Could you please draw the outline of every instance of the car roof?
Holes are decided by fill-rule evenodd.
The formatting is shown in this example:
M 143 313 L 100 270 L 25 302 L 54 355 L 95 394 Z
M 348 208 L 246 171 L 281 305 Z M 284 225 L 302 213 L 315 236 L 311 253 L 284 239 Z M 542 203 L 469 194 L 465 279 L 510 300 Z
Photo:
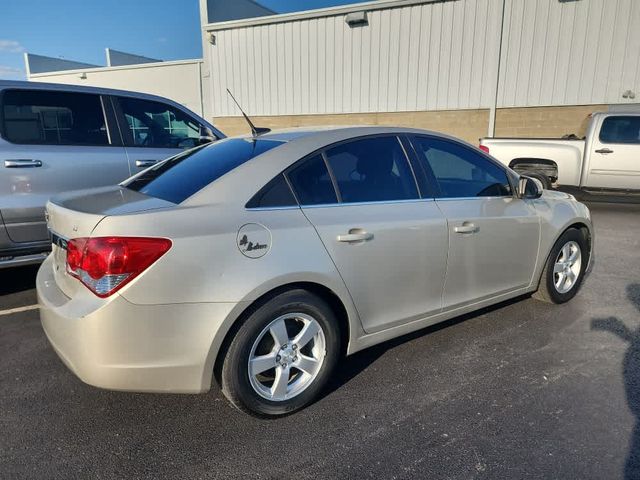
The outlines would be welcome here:
M 90 93 L 108 95 L 130 96 L 138 98 L 172 103 L 180 106 L 186 108 L 174 101 L 165 97 L 139 92 L 98 87 L 57 83 L 37 82 L 28 81 L 0 80 L 0 89 L 14 88 L 36 90 L 48 90 L 70 92 Z
M 455 139 L 443 133 L 407 127 L 402 127 L 362 125 L 360 126 L 325 126 L 292 128 L 272 131 L 258 136 L 258 139 L 278 141 L 285 143 L 300 143 L 306 141 L 311 141 L 328 145 L 334 142 L 351 138 L 355 139 L 363 136 L 387 134 L 424 134 L 446 138 Z M 247 139 L 253 138 L 250 134 L 238 136 Z
M 109 95 L 131 97 L 138 99 L 162 102 L 187 111 L 194 115 L 207 126 L 213 130 L 215 134 L 222 138 L 227 136 L 218 129 L 210 122 L 205 119 L 199 114 L 185 106 L 175 101 L 168 98 L 156 95 L 139 92 L 98 87 L 91 86 L 75 85 L 56 83 L 38 82 L 24 81 L 4 80 L 0 79 L 0 91 L 7 89 L 22 89 L 67 92 L 89 93 L 101 95 Z

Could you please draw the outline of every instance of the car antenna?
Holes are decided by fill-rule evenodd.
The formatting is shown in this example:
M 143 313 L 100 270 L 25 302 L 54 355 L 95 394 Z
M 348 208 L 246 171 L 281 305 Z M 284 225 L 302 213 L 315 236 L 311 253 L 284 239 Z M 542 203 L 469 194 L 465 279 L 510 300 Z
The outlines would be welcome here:
M 262 127 L 256 127 L 244 111 L 229 89 L 227 88 L 226 90 L 233 100 L 241 112 L 243 116 L 249 125 L 253 136 L 256 137 L 263 134 L 270 132 L 271 130 L 270 128 Z

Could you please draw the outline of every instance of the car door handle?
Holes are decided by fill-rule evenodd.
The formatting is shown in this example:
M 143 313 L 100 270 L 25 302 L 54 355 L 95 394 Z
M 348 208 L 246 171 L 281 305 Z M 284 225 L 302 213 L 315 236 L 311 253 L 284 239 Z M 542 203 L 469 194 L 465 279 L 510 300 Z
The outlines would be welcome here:
M 136 162 L 135 163 L 137 167 L 144 168 L 149 167 L 159 162 L 156 160 L 136 160 Z
M 457 226 L 453 229 L 456 233 L 467 234 L 471 234 L 475 233 L 479 231 L 479 227 L 472 223 L 464 222 L 461 226 Z
M 15 159 L 13 160 L 5 160 L 3 165 L 7 168 L 29 168 L 42 167 L 43 163 L 39 160 L 29 159 Z
M 369 241 L 369 240 L 373 239 L 374 235 L 363 230 L 358 228 L 353 228 L 355 229 L 350 229 L 348 234 L 337 235 L 337 240 L 340 242 L 344 242 L 349 243 Z
M 597 153 L 604 154 L 608 154 L 613 153 L 613 150 L 606 148 L 601 148 L 603 149 L 598 149 L 594 151 Z

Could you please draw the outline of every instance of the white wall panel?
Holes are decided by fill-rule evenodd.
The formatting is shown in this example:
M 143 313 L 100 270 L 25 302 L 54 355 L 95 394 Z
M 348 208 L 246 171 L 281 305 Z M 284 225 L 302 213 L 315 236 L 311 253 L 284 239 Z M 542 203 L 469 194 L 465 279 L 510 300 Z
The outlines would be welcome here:
M 173 100 L 187 107 L 198 114 L 202 114 L 202 103 L 200 69 L 202 62 L 197 60 L 185 61 L 149 63 L 135 65 L 91 68 L 68 71 L 44 73 L 30 76 L 29 80 L 36 82 L 48 82 L 75 85 L 82 85 L 135 91 L 162 96 Z
M 344 16 L 327 13 L 315 17 L 267 22 L 246 26 L 213 28 L 217 40 L 210 48 L 213 111 L 215 116 L 234 116 L 239 112 L 225 97 L 227 88 L 231 89 L 250 114 L 261 115 L 411 111 L 428 109 L 487 108 L 492 104 L 495 88 L 500 21 L 489 17 L 500 13 L 502 0 L 444 0 L 368 11 L 369 26 L 352 28 L 345 23 Z
M 497 90 L 497 107 L 623 103 L 622 92 L 632 90 L 640 97 L 640 0 L 505 0 L 503 43 L 500 39 L 503 0 L 447 0 L 432 2 L 391 3 L 368 11 L 368 26 L 352 28 L 346 25 L 344 14 L 335 14 L 331 9 L 302 17 L 265 19 L 211 28 L 217 37 L 215 45 L 210 46 L 214 116 L 238 115 L 238 111 L 226 98 L 226 87 L 231 89 L 250 113 L 256 115 L 381 112 L 489 108 L 494 104 Z
M 621 93 L 630 89 L 640 96 L 640 0 L 580 0 L 565 2 L 554 0 L 507 0 L 505 12 L 505 27 L 502 46 L 501 75 L 497 107 L 594 104 L 605 103 L 625 103 Z

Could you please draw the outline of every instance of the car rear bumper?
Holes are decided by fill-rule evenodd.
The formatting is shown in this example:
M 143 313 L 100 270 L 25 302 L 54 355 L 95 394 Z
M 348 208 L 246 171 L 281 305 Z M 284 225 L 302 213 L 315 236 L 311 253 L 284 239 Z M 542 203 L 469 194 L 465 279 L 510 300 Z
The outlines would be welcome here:
M 42 325 L 53 348 L 66 365 L 84 382 L 97 387 L 116 390 L 147 392 L 196 393 L 207 391 L 210 387 L 216 352 L 211 346 L 221 343 L 216 336 L 224 321 L 237 304 L 231 303 L 213 303 L 150 305 L 136 305 L 117 294 L 107 300 L 81 296 L 69 300 L 54 281 L 52 257 L 48 257 L 38 272 L 36 284 Z

